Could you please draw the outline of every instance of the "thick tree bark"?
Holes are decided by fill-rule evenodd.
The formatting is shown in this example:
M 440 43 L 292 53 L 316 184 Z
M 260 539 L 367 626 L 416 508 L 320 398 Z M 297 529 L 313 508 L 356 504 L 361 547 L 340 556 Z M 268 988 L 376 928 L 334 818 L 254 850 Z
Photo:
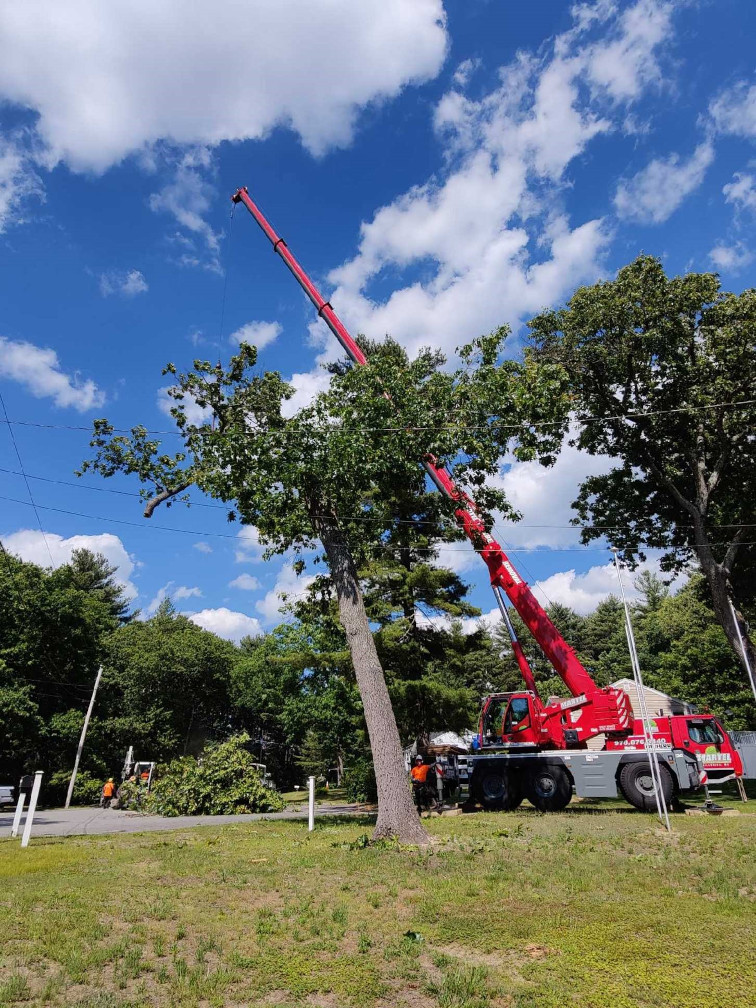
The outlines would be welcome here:
M 658 459 L 647 443 L 645 451 L 648 464 L 676 504 L 691 517 L 694 530 L 693 547 L 710 591 L 715 614 L 750 684 L 750 673 L 756 674 L 756 649 L 739 606 L 734 601 L 730 578 L 742 536 L 742 530 L 735 535 L 722 563 L 717 561 L 709 541 L 706 521 L 712 494 L 720 480 L 731 446 L 725 446 L 708 476 L 702 450 L 691 452 L 690 468 L 695 488 L 695 500 L 687 499 L 665 471 L 663 461 Z M 743 642 L 745 654 L 741 648 L 738 629 Z
M 747 676 L 749 675 L 749 664 L 752 674 L 756 675 L 756 649 L 748 631 L 747 625 L 738 605 L 734 602 L 729 582 L 728 571 L 716 561 L 709 545 L 696 545 L 696 552 L 701 568 L 710 590 L 713 606 L 718 621 L 721 625 L 730 644 Z M 738 635 L 739 628 L 746 654 L 742 652 Z
M 324 547 L 329 563 L 331 578 L 335 587 L 342 626 L 345 631 L 364 710 L 374 764 L 378 795 L 378 816 L 373 839 L 395 837 L 402 843 L 426 845 L 430 840 L 420 821 L 410 790 L 396 721 L 382 669 L 366 613 L 356 568 L 351 552 L 340 531 L 336 520 L 325 517 L 328 512 L 321 502 L 314 502 L 311 511 L 314 528 Z

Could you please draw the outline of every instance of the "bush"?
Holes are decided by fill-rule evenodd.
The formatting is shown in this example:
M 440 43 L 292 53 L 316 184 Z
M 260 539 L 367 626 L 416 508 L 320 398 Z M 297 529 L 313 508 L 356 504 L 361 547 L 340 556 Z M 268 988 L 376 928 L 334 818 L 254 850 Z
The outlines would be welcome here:
M 78 805 L 91 806 L 99 804 L 102 788 L 105 781 L 94 777 L 86 771 L 78 771 L 72 798 L 72 805 Z M 71 770 L 59 770 L 52 774 L 46 783 L 44 777 L 42 790 L 45 803 L 51 806 L 62 805 L 66 797 L 71 775 Z
M 343 786 L 348 800 L 354 802 L 373 802 L 377 800 L 377 790 L 373 765 L 370 759 L 357 760 L 346 767 L 343 782 Z
M 231 814 L 276 811 L 283 809 L 283 802 L 277 793 L 263 784 L 258 773 L 254 768 L 254 757 L 243 748 L 250 736 L 243 734 L 229 738 L 226 742 L 210 744 L 198 759 L 185 757 L 173 761 L 160 771 L 150 793 L 142 803 L 145 811 L 168 816 L 183 815 Z

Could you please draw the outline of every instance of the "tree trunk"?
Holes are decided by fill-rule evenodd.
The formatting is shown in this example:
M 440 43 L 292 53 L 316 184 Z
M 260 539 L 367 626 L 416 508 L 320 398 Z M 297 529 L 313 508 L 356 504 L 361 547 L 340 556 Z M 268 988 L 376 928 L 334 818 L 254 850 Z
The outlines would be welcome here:
M 748 663 L 752 674 L 756 676 L 756 649 L 748 631 L 744 618 L 737 605 L 733 601 L 726 571 L 716 562 L 710 549 L 697 547 L 696 551 L 701 568 L 710 590 L 714 611 L 737 658 L 748 678 Z M 746 658 L 743 654 L 738 636 L 738 627 L 746 653 Z
M 384 676 L 366 613 L 356 568 L 349 546 L 345 543 L 335 519 L 323 517 L 328 513 L 322 502 L 313 502 L 311 509 L 313 525 L 324 547 L 329 563 L 330 573 L 336 592 L 341 622 L 344 629 L 363 705 L 373 758 L 378 794 L 378 816 L 373 839 L 394 837 L 403 843 L 424 845 L 429 843 L 429 837 L 421 823 L 412 798 L 397 726 Z

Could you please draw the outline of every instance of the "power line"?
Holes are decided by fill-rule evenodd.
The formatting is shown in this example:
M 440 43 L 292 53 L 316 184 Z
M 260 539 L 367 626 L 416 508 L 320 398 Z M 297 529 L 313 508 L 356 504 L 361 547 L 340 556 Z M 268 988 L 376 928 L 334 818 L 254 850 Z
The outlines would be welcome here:
M 433 431 L 470 431 L 495 429 L 531 431 L 538 428 L 564 426 L 564 421 L 542 421 L 531 423 L 512 424 L 496 421 L 496 415 L 489 415 L 493 423 L 474 425 L 406 425 L 386 427 L 345 427 L 335 424 L 325 425 L 321 432 L 332 431 L 339 434 L 364 433 L 394 433 Z M 638 419 L 676 414 L 701 412 L 718 409 L 748 407 L 756 405 L 756 399 L 752 399 L 695 406 L 682 406 L 664 410 L 642 411 L 631 413 L 602 415 L 573 418 L 572 422 L 581 425 L 597 422 L 607 422 Z M 255 437 L 281 437 L 299 433 L 311 433 L 308 428 L 288 426 L 276 431 L 229 431 L 223 436 L 237 438 L 242 436 Z M 45 429 L 66 430 L 93 433 L 92 426 L 53 424 L 30 421 L 10 420 L 6 419 L 0 422 L 15 426 L 25 426 Z M 142 428 L 145 434 L 164 436 L 185 436 L 181 431 Z M 130 434 L 134 428 L 113 427 L 109 433 Z
M 53 570 L 55 565 L 47 538 L 46 537 L 34 499 L 29 481 L 26 474 L 18 445 L 10 422 L 2 393 L 0 391 L 0 402 L 9 433 L 26 487 L 29 497 L 29 501 L 34 511 L 50 560 Z
M 97 487 L 91 484 L 34 475 L 0 467 L 0 473 L 18 476 L 24 476 L 28 479 L 85 490 L 106 493 L 143 500 L 142 495 L 136 492 L 118 490 L 107 487 Z M 346 521 L 419 525 L 424 525 L 456 528 L 457 526 L 448 522 L 417 519 L 403 519 L 390 517 L 382 518 L 365 515 L 346 516 L 342 515 L 317 515 L 313 517 L 335 517 L 340 520 Z M 516 522 L 514 527 L 521 529 L 597 530 L 602 531 L 635 530 L 631 525 L 563 524 L 527 524 Z M 231 505 L 213 504 L 205 502 L 174 500 L 173 504 L 182 504 L 188 508 L 199 507 L 225 511 L 234 510 Z M 733 523 L 708 526 L 713 529 L 727 529 L 756 528 L 756 524 L 740 524 Z M 677 525 L 682 528 L 693 528 L 693 525 L 687 526 Z M 495 525 L 502 535 L 501 525 Z
M 201 537 L 212 537 L 230 539 L 239 542 L 239 536 L 226 533 L 193 530 L 131 521 L 105 516 L 95 516 L 51 506 L 37 505 L 39 509 L 95 521 L 123 525 L 145 529 L 178 533 Z M 606 547 L 573 547 L 567 548 L 550 546 L 533 548 L 518 547 L 507 551 L 512 553 L 577 552 L 606 552 Z M 414 552 L 425 553 L 447 552 L 482 553 L 486 550 L 471 548 L 458 549 L 453 547 L 436 546 L 421 547 L 412 546 Z M 371 549 L 383 549 L 389 552 L 402 553 L 402 547 L 394 547 L 387 544 L 372 544 Z M 19 504 L 23 506 L 31 506 L 30 502 L 0 495 L 0 500 Z M 709 544 L 713 546 L 727 546 L 735 544 L 730 541 L 718 541 Z M 736 545 L 745 546 L 756 545 L 756 541 L 741 542 Z
M 107 493 L 133 498 L 144 499 L 138 492 L 117 490 L 109 487 L 97 487 L 91 484 L 26 474 L 28 479 L 98 492 Z M 188 507 L 202 507 L 227 511 L 228 507 L 224 505 L 209 504 L 205 502 L 185 501 L 174 501 L 173 503 L 183 504 Z M 25 475 L 19 472 L 0 467 L 0 472 L 18 476 Z

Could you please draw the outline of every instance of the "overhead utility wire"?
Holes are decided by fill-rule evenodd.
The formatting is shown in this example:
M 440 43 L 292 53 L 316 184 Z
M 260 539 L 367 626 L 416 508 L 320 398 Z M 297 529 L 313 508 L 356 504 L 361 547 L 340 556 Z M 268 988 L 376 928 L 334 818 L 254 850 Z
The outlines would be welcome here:
M 23 473 L 0 467 L 0 473 L 19 476 L 25 475 L 28 479 L 85 490 L 108 493 L 143 500 L 142 495 L 137 492 L 117 490 L 109 487 L 97 487 L 90 484 L 63 480 Z M 516 521 L 513 526 L 520 529 L 600 530 L 605 531 L 628 530 L 633 531 L 635 527 L 628 525 L 567 524 L 524 524 Z M 380 518 L 367 515 L 346 516 L 342 515 L 316 515 L 313 517 L 335 517 L 341 520 L 380 523 L 390 522 L 394 524 L 427 525 L 456 528 L 456 524 L 438 522 L 420 519 Z M 200 507 L 225 511 L 233 510 L 233 505 L 213 504 L 205 502 L 173 500 L 172 505 L 181 504 L 187 507 Z M 756 524 L 744 524 L 732 523 L 713 526 L 709 528 L 724 529 L 756 528 Z M 678 526 L 692 529 L 695 526 Z M 494 526 L 501 531 L 501 525 Z
M 489 424 L 471 425 L 406 425 L 387 427 L 344 427 L 333 424 L 327 428 L 337 433 L 399 433 L 411 431 L 468 431 L 497 429 L 530 431 L 536 428 L 562 426 L 565 421 L 543 421 L 531 423 L 510 424 L 497 421 Z M 598 416 L 590 416 L 572 420 L 574 424 L 583 425 L 595 422 L 604 422 L 651 417 L 690 412 L 701 412 L 715 409 L 736 408 L 756 405 L 756 399 L 695 406 L 685 406 L 662 410 Z M 0 422 L 16 426 L 26 426 L 39 428 L 78 431 L 92 434 L 92 427 L 80 425 L 53 424 L 5 419 Z M 302 432 L 308 432 L 306 428 L 290 427 L 275 431 L 247 432 L 229 431 L 227 436 L 237 438 L 241 436 L 276 437 Z M 182 431 L 143 428 L 147 435 L 183 436 Z M 113 427 L 111 432 L 130 434 L 133 428 L 121 428 Z
M 105 516 L 95 516 L 51 506 L 38 505 L 39 509 L 100 522 L 130 526 L 142 529 L 180 533 L 194 536 L 223 538 L 239 541 L 239 535 L 207 531 L 200 531 L 133 521 Z M 485 550 L 471 549 L 459 549 L 441 546 L 412 548 L 416 552 L 436 553 L 435 552 L 481 553 Z M 568 548 L 548 547 L 548 552 L 606 552 L 605 547 L 574 547 Z M 736 544 L 740 546 L 756 545 L 756 541 L 740 542 L 719 541 L 709 544 L 715 546 L 727 546 Z M 388 544 L 375 544 L 371 548 L 380 548 L 390 552 L 401 553 L 402 547 L 394 547 Z M 0 496 L 0 500 L 31 507 L 30 502 L 6 496 Z M 518 548 L 509 551 L 513 553 L 528 553 L 545 552 L 539 548 Z
M 24 476 L 30 480 L 37 480 L 41 483 L 52 483 L 61 487 L 72 487 L 76 490 L 92 490 L 102 494 L 115 494 L 120 497 L 130 497 L 143 500 L 141 495 L 132 490 L 114 490 L 110 487 L 93 487 L 91 483 L 78 483 L 71 480 L 55 480 L 48 476 L 33 476 L 29 473 L 18 473 L 11 469 L 4 469 L 0 465 L 0 473 L 5 473 L 9 476 Z M 318 519 L 335 517 L 342 521 L 369 521 L 383 523 L 390 522 L 396 525 L 437 525 L 441 527 L 458 528 L 451 522 L 437 522 L 419 518 L 375 518 L 370 515 L 313 515 Z M 513 523 L 513 527 L 518 528 L 598 529 L 600 531 L 634 531 L 633 525 L 526 525 L 519 521 Z M 233 510 L 233 504 L 209 504 L 205 501 L 189 501 L 173 500 L 172 505 L 181 504 L 185 507 L 206 507 L 216 511 L 226 511 Z M 756 525 L 734 523 L 722 525 L 711 525 L 710 528 L 756 528 Z M 692 528 L 692 525 L 681 525 L 680 528 Z M 494 526 L 504 535 L 500 525 Z
M 26 474 L 20 452 L 10 420 L 7 411 L 2 393 L 0 391 L 0 403 L 8 430 L 23 478 L 25 483 L 29 498 L 29 502 L 33 509 L 53 569 L 55 565 L 47 538 L 43 528 L 28 478 Z

